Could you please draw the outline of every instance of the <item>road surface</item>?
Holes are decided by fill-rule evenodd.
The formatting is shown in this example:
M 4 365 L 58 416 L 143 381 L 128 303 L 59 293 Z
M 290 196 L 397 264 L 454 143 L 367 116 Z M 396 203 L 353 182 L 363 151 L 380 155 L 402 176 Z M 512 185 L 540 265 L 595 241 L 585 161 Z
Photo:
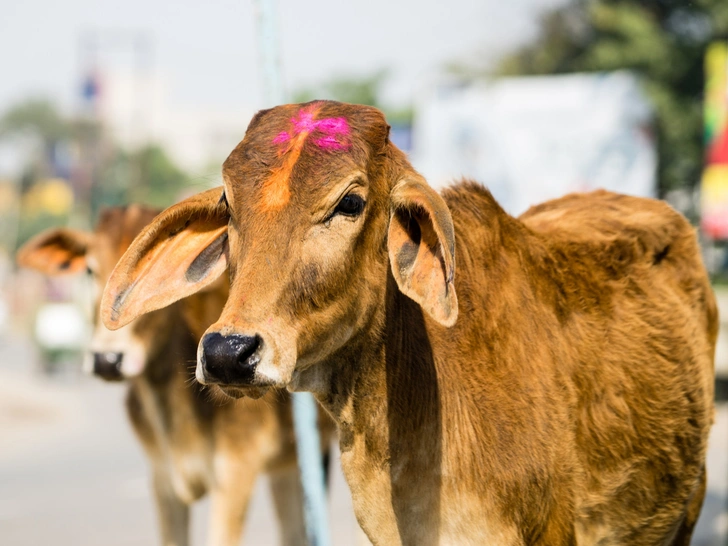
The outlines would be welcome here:
M 133 546 L 158 544 L 156 522 L 148 487 L 146 462 L 127 422 L 123 407 L 124 385 L 106 383 L 72 373 L 50 379 L 33 372 L 36 356 L 27 342 L 6 339 L 0 341 L 0 545 L 17 546 Z M 709 493 L 693 544 L 697 546 L 724 546 L 728 521 L 726 509 L 728 481 L 728 407 L 723 403 L 718 411 L 709 451 Z M 359 531 L 352 513 L 350 495 L 338 466 L 334 464 L 330 502 L 330 516 L 332 524 L 332 543 L 337 546 L 355 545 Z M 277 528 L 265 478 L 258 481 L 247 519 L 244 544 L 277 545 Z M 193 510 L 193 545 L 204 544 L 207 503 L 203 501 Z

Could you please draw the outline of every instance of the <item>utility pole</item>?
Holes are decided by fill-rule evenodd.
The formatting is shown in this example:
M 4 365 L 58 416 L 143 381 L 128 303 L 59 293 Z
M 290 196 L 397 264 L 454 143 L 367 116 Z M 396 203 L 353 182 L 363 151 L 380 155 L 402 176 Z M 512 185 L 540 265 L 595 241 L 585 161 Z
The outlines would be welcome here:
M 328 521 L 328 511 L 325 492 L 319 432 L 317 427 L 318 415 L 316 403 L 311 393 L 298 392 L 292 394 L 294 424 L 296 439 L 298 460 L 304 499 L 304 512 L 306 529 L 309 546 L 330 546 L 330 539 Z M 287 102 L 283 88 L 276 19 L 275 0 L 254 0 L 259 38 L 259 50 L 263 75 L 264 97 L 267 106 L 273 106 Z

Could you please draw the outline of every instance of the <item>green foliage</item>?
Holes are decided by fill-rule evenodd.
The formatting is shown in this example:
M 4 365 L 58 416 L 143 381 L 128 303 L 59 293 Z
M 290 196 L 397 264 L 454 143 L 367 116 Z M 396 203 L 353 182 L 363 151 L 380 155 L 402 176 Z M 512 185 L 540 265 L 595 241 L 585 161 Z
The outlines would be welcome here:
M 190 185 L 190 177 L 173 163 L 162 147 L 158 145 L 148 145 L 132 153 L 119 149 L 101 167 L 97 181 L 92 190 L 92 213 L 96 213 L 100 207 L 122 205 L 134 202 L 162 208 L 169 206 L 175 202 L 182 191 Z
M 137 170 L 139 185 L 133 188 L 130 194 L 130 201 L 141 202 L 152 206 L 167 207 L 174 203 L 179 195 L 190 183 L 189 177 L 177 166 L 173 162 L 160 145 L 149 145 L 136 152 L 132 157 L 132 163 Z
M 714 40 L 728 38 L 728 2 L 720 0 L 573 0 L 569 5 L 544 14 L 539 39 L 503 59 L 497 72 L 502 75 L 531 75 L 630 69 L 642 77 L 645 91 L 654 105 L 659 146 L 660 170 L 659 175 L 661 191 L 695 185 L 699 180 L 703 162 L 702 121 L 702 97 L 704 82 L 703 62 L 706 46 Z
M 66 182 L 73 188 L 76 201 L 74 218 L 88 226 L 101 207 L 121 205 L 137 202 L 158 207 L 167 207 L 191 184 L 189 176 L 176 165 L 160 145 L 148 145 L 134 151 L 128 151 L 116 145 L 101 123 L 95 120 L 67 118 L 60 114 L 51 102 L 34 98 L 13 107 L 0 117 L 0 140 L 29 136 L 39 143 L 28 158 L 19 181 L 21 194 L 27 196 L 39 182 L 55 176 L 52 166 L 52 158 L 56 145 L 61 144 L 73 151 L 72 179 Z M 43 229 L 68 223 L 69 217 L 55 214 L 43 207 L 30 207 L 26 204 L 20 211 L 18 239 L 19 244 Z
M 35 143 L 33 154 L 29 159 L 28 164 L 24 165 L 24 173 L 21 185 L 24 191 L 28 189 L 34 179 L 51 175 L 51 158 L 55 145 L 70 136 L 72 128 L 60 114 L 56 108 L 50 101 L 39 98 L 32 98 L 24 101 L 12 107 L 0 117 L 0 139 L 12 140 L 18 137 L 31 137 Z
M 15 245 L 11 250 L 16 250 L 31 238 L 44 230 L 67 225 L 69 220 L 68 215 L 56 215 L 45 212 L 38 214 L 21 214 L 18 219 L 16 240 L 11 242 Z
M 70 134 L 70 126 L 61 116 L 53 104 L 45 99 L 30 99 L 10 108 L 0 119 L 0 138 L 19 133 L 31 133 L 42 138 L 46 142 L 52 142 L 67 138 Z
M 90 189 L 88 213 L 91 218 L 95 218 L 101 208 L 128 204 L 127 194 L 129 193 L 129 186 L 132 175 L 129 154 L 122 149 L 115 149 L 95 168 L 95 182 Z

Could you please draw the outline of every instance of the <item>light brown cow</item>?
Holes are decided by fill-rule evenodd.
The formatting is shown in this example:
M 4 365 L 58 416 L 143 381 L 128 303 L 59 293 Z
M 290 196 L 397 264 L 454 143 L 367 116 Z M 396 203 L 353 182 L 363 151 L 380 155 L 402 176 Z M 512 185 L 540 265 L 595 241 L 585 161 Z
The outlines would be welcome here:
M 255 480 L 261 472 L 268 472 L 281 526 L 281 543 L 290 546 L 306 544 L 289 395 L 285 391 L 273 390 L 261 400 L 222 401 L 203 391 L 193 378 L 197 344 L 205 330 L 219 315 L 228 295 L 228 282 L 222 279 L 206 291 L 145 316 L 113 333 L 97 322 L 86 363 L 88 370 L 107 380 L 128 380 L 127 408 L 130 419 L 151 463 L 154 492 L 159 512 L 162 542 L 165 546 L 189 544 L 189 506 L 209 491 L 212 503 L 208 533 L 209 546 L 236 545 L 240 543 L 246 509 Z M 138 206 L 111 208 L 103 212 L 94 233 L 65 229 L 48 230 L 27 243 L 18 253 L 18 263 L 50 275 L 90 271 L 100 293 L 114 266 L 135 236 L 155 217 L 158 211 Z M 324 442 L 330 440 L 331 426 L 324 425 Z
M 112 275 L 102 302 L 103 321 L 113 329 L 152 309 L 201 289 L 229 268 L 231 292 L 223 313 L 199 344 L 197 376 L 201 382 L 222 384 L 227 393 L 259 395 L 271 386 L 312 391 L 338 424 L 343 467 L 351 489 L 359 522 L 375 545 L 688 545 L 705 493 L 705 449 L 713 412 L 712 361 L 717 329 L 716 308 L 691 225 L 665 203 L 602 192 L 573 196 L 536 207 L 518 220 L 505 213 L 486 189 L 467 181 L 436 194 L 388 139 L 388 127 L 382 114 L 373 108 L 328 102 L 283 106 L 258 113 L 223 167 L 224 189 L 204 192 L 165 211 L 132 245 Z

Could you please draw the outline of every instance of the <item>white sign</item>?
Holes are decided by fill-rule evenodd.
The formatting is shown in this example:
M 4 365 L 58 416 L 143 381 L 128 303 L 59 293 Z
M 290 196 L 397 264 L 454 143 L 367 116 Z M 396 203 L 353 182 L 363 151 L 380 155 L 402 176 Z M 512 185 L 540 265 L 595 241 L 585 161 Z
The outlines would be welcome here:
M 501 79 L 492 82 L 467 85 L 440 85 L 421 97 L 415 108 L 412 161 L 434 187 L 441 187 L 461 177 L 471 178 L 486 185 L 509 213 L 519 214 L 534 204 L 572 192 L 603 188 L 634 195 L 655 197 L 656 193 L 656 150 L 651 131 L 651 108 L 641 91 L 636 77 L 626 72 Z

